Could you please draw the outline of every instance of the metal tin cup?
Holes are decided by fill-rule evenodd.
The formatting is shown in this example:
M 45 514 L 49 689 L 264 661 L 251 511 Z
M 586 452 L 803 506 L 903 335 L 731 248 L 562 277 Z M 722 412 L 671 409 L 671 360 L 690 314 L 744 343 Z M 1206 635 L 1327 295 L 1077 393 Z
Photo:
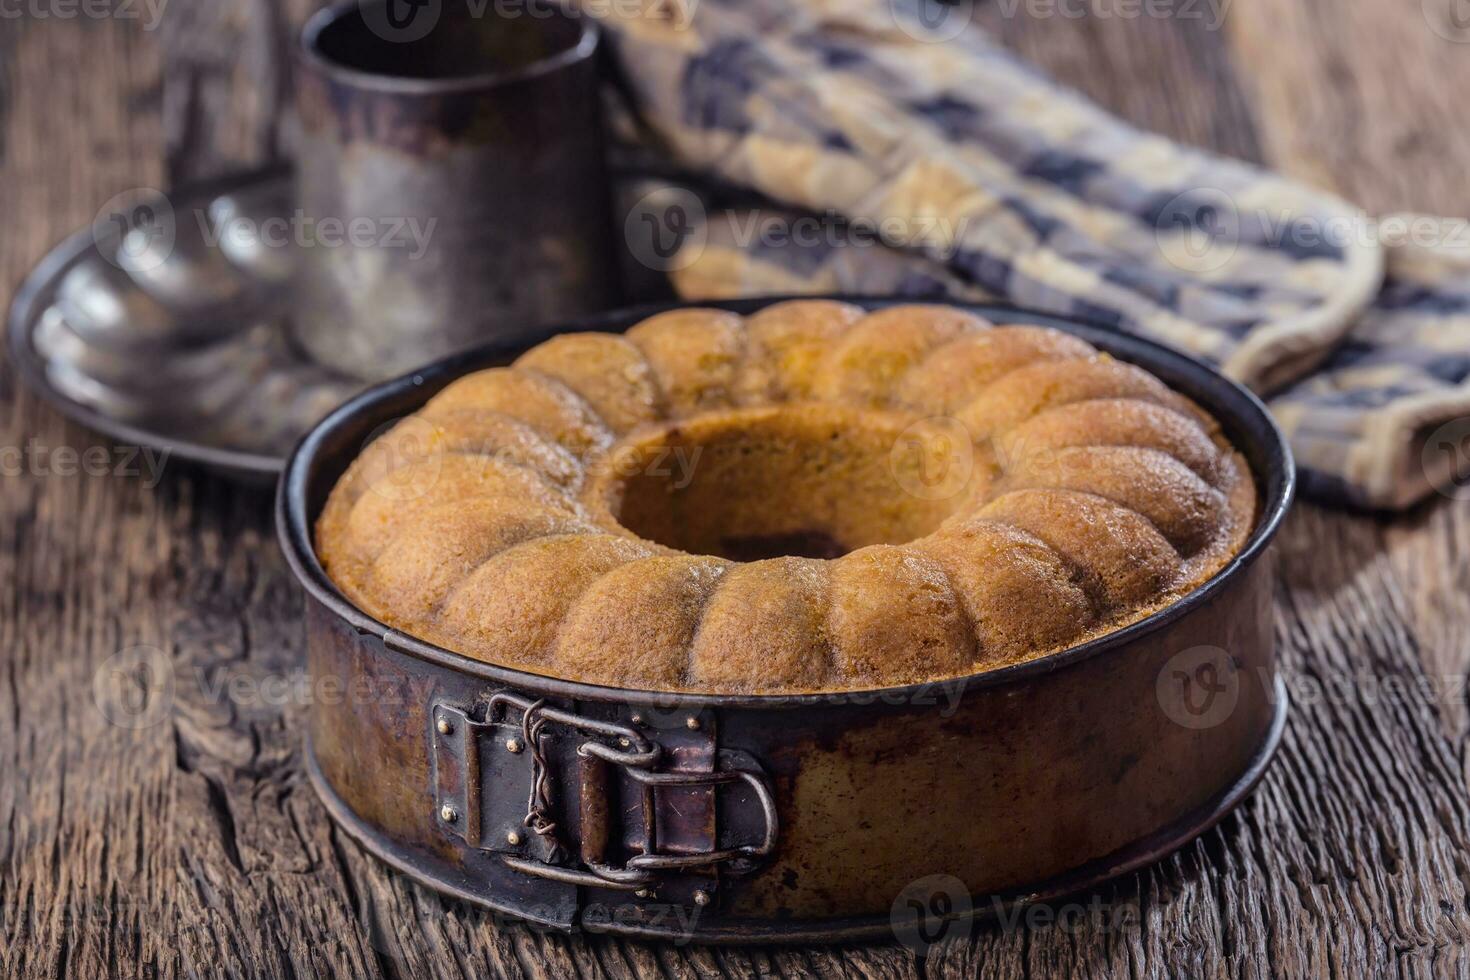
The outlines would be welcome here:
M 595 56 L 599 34 L 592 20 L 541 0 L 479 5 L 462 0 L 349 0 L 316 14 L 302 32 L 298 109 L 302 128 L 295 237 L 300 252 L 298 340 L 318 360 L 366 379 L 384 379 L 460 349 L 490 341 L 526 343 L 539 338 L 541 325 L 607 307 L 617 296 Z

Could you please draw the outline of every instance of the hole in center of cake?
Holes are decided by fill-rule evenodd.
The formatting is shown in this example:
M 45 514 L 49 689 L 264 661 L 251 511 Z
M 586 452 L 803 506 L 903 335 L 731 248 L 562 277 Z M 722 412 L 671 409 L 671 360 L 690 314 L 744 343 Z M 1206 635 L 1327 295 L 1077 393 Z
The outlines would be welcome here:
M 787 556 L 829 559 L 873 544 L 902 544 L 929 533 L 962 502 L 962 491 L 936 495 L 912 479 L 912 420 L 900 414 L 827 405 L 805 404 L 713 413 L 696 417 L 620 444 L 607 457 L 615 489 L 609 495 L 612 512 L 625 527 L 643 537 L 683 551 L 745 561 Z

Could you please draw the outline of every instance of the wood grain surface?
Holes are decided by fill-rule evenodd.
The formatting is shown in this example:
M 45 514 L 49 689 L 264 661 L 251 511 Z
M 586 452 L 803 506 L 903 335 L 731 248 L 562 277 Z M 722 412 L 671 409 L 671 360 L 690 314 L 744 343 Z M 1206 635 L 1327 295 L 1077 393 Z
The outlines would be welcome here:
M 272 539 L 268 497 L 170 461 L 159 480 L 119 474 L 128 450 L 66 423 L 23 390 L 7 364 L 0 373 L 0 637 L 0 977 L 351 976 L 377 977 L 1020 976 L 1405 976 L 1470 974 L 1470 834 L 1465 677 L 1470 658 L 1470 504 L 1442 499 L 1391 519 L 1299 506 L 1280 540 L 1279 641 L 1295 705 L 1281 753 L 1258 792 L 1223 824 L 1180 853 L 1091 897 L 1060 922 L 963 929 L 919 959 L 899 944 L 831 949 L 705 949 L 539 933 L 448 901 L 387 871 L 332 827 L 301 773 L 302 697 L 279 691 L 300 670 L 299 594 Z M 1239 0 L 1215 28 L 1221 0 L 1144 5 L 1174 17 L 1124 16 L 1139 5 L 1114 0 L 996 3 L 979 11 L 984 24 L 1020 52 L 1144 128 L 1282 168 L 1381 210 L 1470 211 L 1470 127 L 1463 124 L 1462 92 L 1470 91 L 1470 46 L 1440 37 L 1418 0 Z M 12 289 L 50 245 L 89 220 L 110 195 L 265 159 L 287 147 L 282 32 L 306 13 L 268 0 L 170 0 L 155 30 L 141 1 L 91 17 L 61 0 L 41 0 L 0 10 L 0 277 Z M 156 649 L 173 674 L 172 696 L 151 726 L 116 726 L 98 709 L 93 686 L 124 650 Z M 97 448 L 115 463 L 106 474 L 70 475 L 54 450 Z

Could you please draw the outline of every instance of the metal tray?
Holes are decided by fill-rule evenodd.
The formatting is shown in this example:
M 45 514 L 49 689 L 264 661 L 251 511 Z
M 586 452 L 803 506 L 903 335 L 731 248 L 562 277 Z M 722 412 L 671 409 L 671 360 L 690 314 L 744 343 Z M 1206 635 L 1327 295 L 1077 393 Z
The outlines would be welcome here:
M 541 925 L 698 942 L 822 942 L 891 937 L 914 893 L 938 884 L 946 899 L 921 910 L 928 919 L 969 918 L 1086 889 L 1155 860 L 1211 827 L 1252 789 L 1279 743 L 1287 708 L 1275 664 L 1272 600 L 1274 569 L 1266 551 L 1292 500 L 1295 471 L 1282 434 L 1254 395 L 1194 361 L 1144 340 L 1024 311 L 974 304 L 984 317 L 1058 327 L 1151 371 L 1213 413 L 1252 466 L 1261 496 L 1258 522 L 1242 551 L 1226 568 L 1185 598 L 1125 629 L 1041 659 L 942 683 L 864 692 L 785 696 L 672 695 L 587 685 L 478 662 L 387 628 L 347 602 L 323 572 L 312 548 L 312 525 L 336 480 L 379 425 L 412 412 L 452 379 L 495 362 L 504 352 L 489 349 L 457 356 L 360 394 L 313 429 L 292 453 L 277 496 L 278 533 L 290 565 L 306 589 L 307 650 L 314 691 L 306 753 L 311 778 L 333 818 L 386 863 L 441 891 Z M 1200 716 L 1175 701 L 1170 679 L 1207 667 L 1222 696 Z M 518 828 L 539 798 L 566 849 L 554 852 Z M 654 310 L 648 308 L 589 318 L 565 329 L 622 330 Z M 708 304 L 748 313 L 773 300 Z
M 274 168 L 222 179 L 159 198 L 168 214 L 167 250 L 139 257 L 122 248 L 138 217 L 124 213 L 129 228 L 114 228 L 104 221 L 74 233 L 49 252 L 22 283 L 13 301 L 8 322 L 8 348 L 23 382 L 62 414 L 121 443 L 156 449 L 248 482 L 273 483 L 283 467 L 287 450 L 304 430 L 363 385 L 317 365 L 293 346 L 288 336 L 291 248 L 250 243 L 248 237 L 223 236 L 217 246 L 207 244 L 204 229 L 261 227 L 260 220 L 287 215 L 292 197 L 289 171 Z

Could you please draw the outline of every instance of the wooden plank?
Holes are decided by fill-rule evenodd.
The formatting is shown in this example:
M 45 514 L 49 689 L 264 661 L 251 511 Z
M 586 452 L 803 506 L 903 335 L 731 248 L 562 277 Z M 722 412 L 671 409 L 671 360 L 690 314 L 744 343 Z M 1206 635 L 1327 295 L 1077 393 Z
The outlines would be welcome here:
M 250 694 L 299 670 L 298 594 L 271 540 L 267 497 L 173 465 L 155 490 L 132 478 L 57 476 L 43 462 L 0 481 L 0 712 L 0 974 L 8 977 L 233 975 L 700 977 L 1119 976 L 1465 975 L 1467 810 L 1465 677 L 1470 616 L 1466 587 L 1467 505 L 1438 503 L 1391 522 L 1302 507 L 1283 534 L 1280 643 L 1298 701 L 1280 760 L 1255 798 L 1198 843 L 1078 905 L 1069 925 L 976 928 L 917 960 L 899 946 L 715 950 L 541 934 L 438 897 L 388 872 L 332 827 L 302 776 L 299 743 L 304 703 Z M 981 20 L 1023 53 L 1138 124 L 1245 158 L 1263 157 L 1375 205 L 1465 210 L 1465 192 L 1448 160 L 1466 159 L 1465 128 L 1452 126 L 1466 59 L 1404 14 L 1369 0 L 1304 4 L 1265 0 L 1235 6 L 1225 31 L 1182 20 L 1006 16 L 999 4 L 981 8 Z M 15 233 L 0 237 L 0 268 L 12 286 L 45 250 L 117 191 L 260 159 L 281 144 L 278 40 L 263 23 L 279 16 L 270 4 L 226 5 L 198 2 L 154 35 L 119 20 L 4 23 L 0 205 Z M 166 718 L 142 729 L 113 726 L 92 702 L 93 678 L 120 649 L 154 646 L 174 671 L 174 698 Z M 0 447 L 107 445 L 49 412 L 20 389 L 8 364 L 0 370 Z M 1386 678 L 1435 684 L 1436 696 L 1380 696 Z
M 1186 143 L 1252 161 L 1261 159 L 1252 113 L 1217 8 L 1230 9 L 1231 0 L 1163 0 L 1151 5 L 1123 0 L 995 0 L 977 7 L 974 22 L 1062 83 L 1078 90 L 1130 123 Z M 1144 10 L 1146 5 L 1179 12 L 1177 17 L 1122 15 L 1130 9 Z
M 1460 0 L 1420 0 L 1388 4 L 1375 0 L 1258 0 L 1238 6 L 1227 22 L 1235 61 L 1248 87 L 1268 157 L 1282 170 L 1337 192 L 1374 213 L 1408 210 L 1462 216 L 1470 212 L 1470 188 L 1461 177 L 1470 146 L 1461 97 L 1470 81 L 1470 32 L 1437 33 L 1433 25 L 1448 23 Z

